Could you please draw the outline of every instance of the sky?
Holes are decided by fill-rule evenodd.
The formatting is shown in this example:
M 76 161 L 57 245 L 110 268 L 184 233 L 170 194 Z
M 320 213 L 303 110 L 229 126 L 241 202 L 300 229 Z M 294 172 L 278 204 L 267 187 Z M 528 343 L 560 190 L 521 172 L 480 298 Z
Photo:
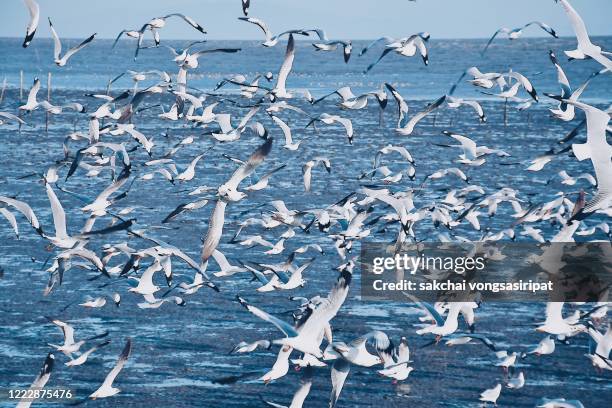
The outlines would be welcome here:
M 250 16 L 264 20 L 274 34 L 292 28 L 323 28 L 332 39 L 372 39 L 383 35 L 402 37 L 421 31 L 427 31 L 435 38 L 485 38 L 490 36 L 500 27 L 518 27 L 530 21 L 539 20 L 551 25 L 561 36 L 573 35 L 569 21 L 561 6 L 552 0 L 418 0 L 414 2 L 407 0 L 251 0 Z M 138 28 L 151 18 L 175 12 L 181 12 L 195 19 L 209 32 L 207 39 L 258 39 L 264 35 L 257 26 L 236 20 L 242 13 L 240 0 L 39 0 L 41 16 L 37 37 L 50 37 L 47 18 L 51 16 L 54 26 L 62 38 L 84 38 L 96 31 L 99 38 L 113 38 L 124 28 Z M 612 0 L 571 0 L 572 5 L 581 14 L 591 35 L 612 35 L 611 13 Z M 23 37 L 29 17 L 22 0 L 2 0 L 2 13 L 0 17 L 0 37 Z M 163 39 L 199 39 L 203 36 L 181 20 L 168 21 L 161 33 Z M 524 36 L 548 35 L 537 27 L 531 27 L 523 32 Z

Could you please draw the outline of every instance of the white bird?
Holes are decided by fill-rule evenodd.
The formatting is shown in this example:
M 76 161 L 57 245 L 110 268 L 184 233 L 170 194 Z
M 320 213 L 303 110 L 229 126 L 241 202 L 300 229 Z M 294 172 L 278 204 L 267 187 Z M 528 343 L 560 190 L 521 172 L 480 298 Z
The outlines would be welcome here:
M 298 149 L 303 140 L 297 142 L 293 142 L 292 136 L 291 129 L 283 120 L 274 115 L 270 115 L 272 119 L 281 129 L 283 133 L 285 139 L 285 143 L 282 147 L 288 150 L 293 151 Z
M 498 383 L 495 387 L 488 389 L 487 389 L 480 394 L 480 401 L 484 402 L 486 404 L 485 405 L 490 402 L 497 406 L 496 402 L 499 397 L 501 393 L 502 385 Z
M 577 41 L 577 49 L 564 52 L 569 57 L 575 59 L 583 59 L 587 57 L 590 57 L 598 62 L 609 70 L 612 70 L 612 62 L 609 58 L 605 56 L 602 50 L 599 46 L 593 44 L 590 39 L 584 22 L 579 14 L 575 10 L 567 0 L 554 0 L 560 3 L 568 16 L 573 29 L 576 35 Z
M 109 342 L 111 341 L 106 341 L 102 343 L 94 346 L 84 352 L 76 358 L 72 359 L 64 364 L 67 366 L 70 367 L 78 366 L 84 364 L 87 360 L 90 354 L 91 354 L 97 350 L 111 343 Z
M 294 395 L 289 406 L 286 406 L 264 400 L 267 405 L 274 408 L 302 408 L 304 402 L 310 391 L 312 385 L 313 375 L 314 368 L 310 366 L 306 366 L 302 371 L 302 375 L 300 379 L 300 385 L 294 394 Z
M 78 45 L 69 49 L 64 55 L 60 57 L 62 49 L 62 45 L 60 40 L 49 18 L 48 20 L 51 32 L 54 42 L 54 60 L 55 64 L 61 67 L 65 66 L 67 63 L 69 58 L 76 53 L 92 42 L 95 37 L 97 33 L 93 34 Z
M 326 113 L 322 113 L 317 117 L 312 118 L 306 127 L 313 125 L 317 122 L 321 122 L 327 124 L 340 123 L 345 129 L 349 144 L 352 144 L 354 133 L 352 123 L 350 119 L 341 117 L 338 115 L 331 115 Z
M 306 318 L 299 321 L 297 326 L 294 327 L 279 319 L 249 304 L 243 299 L 238 297 L 239 302 L 249 311 L 260 318 L 271 323 L 284 333 L 287 337 L 273 341 L 273 343 L 282 345 L 282 349 L 287 348 L 292 348 L 319 358 L 323 357 L 319 344 L 317 344 L 317 337 L 335 316 L 346 298 L 351 278 L 351 274 L 347 272 L 342 272 L 328 296 L 320 301 Z
M 235 346 L 230 352 L 230 354 L 237 353 L 241 354 L 242 353 L 249 353 L 259 348 L 262 348 L 268 350 L 271 348 L 272 344 L 269 340 L 260 340 L 250 343 L 242 341 Z
M 269 180 L 273 174 L 285 168 L 287 166 L 284 164 L 270 171 L 259 178 L 257 182 L 245 188 L 245 191 L 258 191 L 262 190 L 268 186 L 269 184 Z
M 35 77 L 33 85 L 30 89 L 26 103 L 23 105 L 19 106 L 18 110 L 23 110 L 29 112 L 34 110 L 38 107 L 39 103 L 37 101 L 37 94 L 40 89 L 41 84 L 39 79 Z
M 606 332 L 602 335 L 599 331 L 592 327 L 589 327 L 588 332 L 591 338 L 596 344 L 595 350 L 587 355 L 591 360 L 594 366 L 600 369 L 607 370 L 612 370 L 612 360 L 610 360 L 610 352 L 612 348 L 612 329 L 609 324 Z
M 467 100 L 447 95 L 447 106 L 451 108 L 458 108 L 463 105 L 466 105 L 472 107 L 478 115 L 479 119 L 482 123 L 486 122 L 486 116 L 482 107 L 479 102 L 472 100 Z
M 273 138 L 269 138 L 251 154 L 247 161 L 243 162 L 239 168 L 235 170 L 230 179 L 223 184 L 218 189 L 218 193 L 221 198 L 233 201 L 239 201 L 246 197 L 245 193 L 238 191 L 238 188 L 240 184 L 244 179 L 252 174 L 255 170 L 265 159 L 272 149 Z
M 130 355 L 132 347 L 132 343 L 130 338 L 128 338 L 126 344 L 115 365 L 111 371 L 109 372 L 101 386 L 88 397 L 92 399 L 104 398 L 112 396 L 117 394 L 121 391 L 119 388 L 113 387 L 113 383 L 118 374 L 120 373 L 127 361 Z
M 352 45 L 351 41 L 331 40 L 333 41 L 328 41 L 316 42 L 312 43 L 316 51 L 335 51 L 338 46 L 342 46 L 343 50 L 343 54 L 344 62 L 347 63 L 349 62 L 352 50 Z
M 585 112 L 587 121 L 587 142 L 582 144 L 572 144 L 572 149 L 576 157 L 579 161 L 590 159 L 594 168 L 598 187 L 595 197 L 586 203 L 585 207 L 579 212 L 586 214 L 593 212 L 600 209 L 606 209 L 612 205 L 612 166 L 609 164 L 612 156 L 612 146 L 608 145 L 606 137 L 607 127 L 610 121 L 610 115 L 606 112 L 581 102 L 564 100 L 566 103 L 574 105 Z
M 44 389 L 44 388 L 50 377 L 55 361 L 55 357 L 53 353 L 48 353 L 46 357 L 42 367 L 39 373 L 29 388 L 34 391 Z M 29 408 L 36 398 L 24 397 L 17 403 L 16 408 Z M 26 397 L 30 394 L 26 393 Z
M 195 175 L 195 168 L 198 162 L 204 155 L 205 154 L 200 154 L 193 159 L 183 172 L 179 174 L 176 178 L 177 180 L 182 181 L 189 181 L 193 179 Z
M 402 96 L 396 88 L 389 84 L 385 82 L 385 87 L 390 91 L 395 100 L 397 104 L 398 112 L 398 117 L 397 128 L 401 128 L 405 125 L 404 121 L 407 115 L 409 108 L 407 104 Z
M 306 163 L 302 167 L 302 171 L 305 191 L 310 193 L 311 187 L 312 173 L 312 169 L 320 163 L 324 166 L 325 170 L 329 173 L 331 173 L 331 164 L 330 160 L 325 157 L 316 157 Z
M 39 23 L 40 12 L 38 3 L 34 0 L 24 0 L 24 4 L 25 4 L 28 10 L 30 17 L 26 30 L 26 33 L 24 41 L 22 45 L 24 48 L 28 47 L 33 39 Z
M 90 299 L 78 305 L 81 306 L 89 308 L 99 308 L 105 306 L 107 301 L 105 297 L 100 297 Z
M 65 212 L 60 202 L 50 184 L 46 183 L 45 185 L 51 208 L 55 230 L 55 236 L 44 235 L 52 244 L 60 248 L 69 249 L 82 242 L 81 240 L 68 235 L 67 231 L 66 218 Z
M 19 237 L 19 232 L 15 216 L 8 210 L 8 206 L 13 208 L 25 216 L 29 223 L 36 231 L 39 235 L 43 235 L 43 231 L 37 218 L 31 207 L 27 203 L 8 197 L 0 195 L 0 212 L 11 224 L 17 237 Z
M 564 335 L 569 336 L 576 333 L 586 331 L 586 327 L 582 324 L 570 325 L 562 318 L 562 311 L 564 302 L 548 302 L 546 308 L 546 321 L 535 329 L 538 331 L 554 335 Z
M 585 408 L 583 404 L 578 400 L 566 400 L 565 398 L 561 398 L 551 399 L 543 398 L 541 402 L 535 408 Z
M 522 371 L 515 377 L 509 378 L 507 382 L 506 387 L 512 389 L 518 389 L 522 388 L 525 384 L 525 379 L 524 372 Z
M 584 179 L 593 186 L 597 186 L 597 180 L 591 174 L 587 173 L 583 173 L 575 176 L 570 176 L 565 169 L 556 174 L 562 179 L 561 183 L 567 185 L 571 186 L 576 184 L 579 180 Z
M 555 341 L 551 336 L 547 336 L 539 342 L 538 346 L 532 350 L 527 353 L 530 354 L 535 354 L 538 356 L 552 354 L 555 349 Z
M 446 99 L 446 94 L 435 101 L 431 103 L 422 111 L 414 115 L 404 126 L 396 128 L 395 131 L 400 134 L 406 136 L 412 134 L 413 130 L 417 123 L 439 107 L 444 103 Z
M 308 35 L 302 30 L 288 30 L 281 33 L 277 35 L 273 35 L 273 34 L 269 29 L 266 23 L 262 20 L 257 18 L 247 17 L 239 17 L 238 19 L 249 23 L 257 25 L 263 32 L 265 36 L 265 41 L 261 44 L 266 47 L 272 47 L 276 45 L 282 36 L 290 34 L 297 34 Z
M 419 33 L 406 38 L 403 38 L 386 45 L 384 50 L 377 60 L 370 64 L 363 72 L 367 73 L 383 59 L 387 55 L 391 52 L 394 52 L 402 56 L 409 57 L 416 55 L 417 50 L 426 66 L 429 62 L 428 57 L 428 51 L 425 43 L 428 39 L 424 39 L 423 33 Z M 425 38 L 429 38 L 428 34 Z
M 522 31 L 526 28 L 532 25 L 537 25 L 543 30 L 550 35 L 555 38 L 559 38 L 554 29 L 548 25 L 542 22 L 538 21 L 533 21 L 524 25 L 524 26 L 512 29 L 504 27 L 497 30 L 489 40 L 484 48 L 481 53 L 481 55 L 484 55 L 490 45 L 497 35 L 502 34 L 506 34 L 509 40 L 513 40 L 517 39 L 522 35 Z

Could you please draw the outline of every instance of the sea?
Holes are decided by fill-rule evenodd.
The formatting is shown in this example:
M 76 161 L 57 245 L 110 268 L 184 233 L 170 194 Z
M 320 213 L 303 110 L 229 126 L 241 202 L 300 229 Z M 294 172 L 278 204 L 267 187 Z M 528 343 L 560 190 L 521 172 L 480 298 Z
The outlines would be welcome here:
M 259 293 L 250 273 L 213 279 L 220 293 L 205 287 L 185 298 L 182 307 L 169 302 L 156 309 L 139 309 L 143 297 L 127 291 L 134 283 L 131 279 L 98 277 L 97 272 L 74 266 L 48 296 L 43 295 L 53 257 L 57 253 L 18 215 L 19 239 L 5 220 L 0 218 L 0 391 L 28 387 L 36 377 L 52 344 L 62 343 L 62 332 L 47 320 L 49 316 L 72 324 L 78 340 L 108 331 L 109 345 L 93 353 L 82 367 L 66 367 L 67 357 L 58 352 L 47 387 L 74 390 L 75 399 L 69 402 L 35 401 L 36 407 L 78 402 L 98 407 L 261 407 L 269 400 L 288 407 L 302 375 L 291 366 L 287 375 L 266 385 L 257 379 L 273 366 L 279 347 L 241 355 L 228 354 L 238 342 L 282 338 L 278 329 L 249 313 L 235 299 L 237 295 L 289 322 L 298 303 L 289 296 L 326 296 L 338 276 L 335 268 L 346 261 L 337 254 L 331 238 L 314 227 L 307 233 L 298 228 L 280 255 L 265 255 L 261 247 L 247 248 L 230 242 L 243 220 L 272 213 L 272 200 L 283 200 L 290 210 L 307 211 L 329 206 L 365 185 L 400 191 L 422 187 L 414 202 L 417 209 L 441 200 L 449 189 L 465 187 L 465 182 L 451 176 L 423 183 L 426 176 L 441 168 L 462 167 L 472 184 L 481 186 L 488 195 L 506 186 L 517 190 L 524 207 L 553 200 L 559 192 L 595 191 L 584 179 L 573 185 L 562 184 L 558 173 L 563 170 L 572 175 L 594 172 L 589 161 L 580 162 L 568 152 L 555 157 L 541 172 L 528 172 L 529 161 L 552 149 L 568 147 L 560 141 L 585 118 L 581 111 L 570 123 L 552 119 L 549 109 L 556 105 L 544 93 L 559 94 L 557 74 L 547 55 L 553 49 L 575 89 L 601 67 L 595 61 L 568 61 L 562 51 L 575 48 L 575 38 L 524 38 L 513 41 L 498 39 L 482 57 L 485 40 L 430 39 L 428 67 L 417 57 L 387 56 L 366 75 L 362 71 L 383 52 L 380 44 L 357 56 L 368 41 L 354 41 L 352 59 L 346 65 L 340 52 L 317 52 L 308 41 L 296 41 L 295 61 L 286 86 L 297 94 L 307 88 L 316 99 L 347 85 L 357 94 L 378 90 L 386 82 L 397 88 L 408 103 L 410 117 L 447 92 L 467 68 L 475 65 L 483 72 L 519 71 L 533 82 L 540 101 L 519 112 L 517 103 L 484 94 L 462 79 L 454 96 L 481 101 L 488 120 L 481 124 L 471 107 L 444 108 L 421 121 L 411 136 L 396 134 L 397 110 L 392 97 L 383 112 L 373 98 L 363 110 L 341 110 L 334 95 L 313 106 L 298 96 L 290 102 L 314 117 L 324 112 L 352 119 L 355 135 L 350 145 L 341 126 L 320 124 L 306 128 L 310 118 L 288 110 L 277 114 L 292 127 L 294 140 L 305 140 L 296 152 L 282 149 L 283 133 L 261 109 L 255 117 L 275 140 L 271 154 L 245 185 L 284 163 L 286 167 L 271 177 L 269 187 L 228 206 L 220 249 L 231 262 L 280 263 L 302 244 L 320 244 L 325 253 L 296 254 L 297 265 L 315 259 L 304 275 L 306 284 L 298 289 Z M 508 379 L 493 352 L 479 342 L 451 347 L 415 333 L 422 312 L 409 302 L 362 300 L 358 266 L 346 301 L 332 322 L 335 340 L 349 342 L 373 330 L 383 330 L 395 343 L 406 336 L 414 369 L 407 380 L 396 384 L 377 373 L 377 367 L 352 366 L 336 407 L 477 407 L 480 393 Z M 158 115 L 170 109 L 175 97 L 167 94 L 146 97 L 132 123 L 155 144 L 150 157 L 141 147 L 130 152 L 134 182 L 127 196 L 113 205 L 114 211 L 132 207 L 133 228 L 178 247 L 197 261 L 215 198 L 202 208 L 182 214 L 170 223 L 161 222 L 176 206 L 195 200 L 188 193 L 199 186 L 217 187 L 229 178 L 238 165 L 222 155 L 245 159 L 263 141 L 248 129 L 237 142 L 215 143 L 205 129 L 184 121 L 161 120 Z M 47 99 L 47 78 L 51 72 L 50 102 L 57 105 L 78 101 L 91 112 L 102 103 L 86 94 L 99 93 L 116 95 L 135 86 L 128 74 L 108 86 L 109 81 L 125 71 L 163 70 L 175 77 L 178 68 L 167 45 L 182 48 L 190 41 L 162 41 L 161 47 L 144 49 L 134 61 L 135 42 L 122 39 L 113 49 L 111 40 L 97 40 L 71 58 L 66 67 L 54 66 L 52 40 L 37 37 L 26 50 L 18 38 L 0 38 L 0 84 L 4 83 L 0 111 L 17 113 L 35 77 L 42 81 L 38 99 Z M 69 233 L 78 234 L 88 216 L 80 209 L 112 182 L 110 171 L 90 178 L 82 168 L 65 180 L 70 162 L 83 143 L 66 140 L 69 134 L 88 131 L 88 115 L 68 112 L 48 117 L 40 109 L 22 117 L 28 125 L 0 124 L 0 194 L 23 200 L 32 207 L 46 232 L 54 229 L 42 175 L 52 165 L 61 166 L 55 190 L 65 210 Z M 542 398 L 580 400 L 586 408 L 608 407 L 612 396 L 612 375 L 595 369 L 587 357 L 590 336 L 582 334 L 558 345 L 552 355 L 519 359 L 515 373 L 524 372 L 527 384 L 519 390 L 502 388 L 499 407 L 536 407 Z M 187 78 L 190 93 L 209 93 L 205 105 L 222 99 L 215 112 L 230 113 L 235 126 L 257 100 L 241 98 L 235 86 L 214 87 L 223 79 L 240 73 L 250 79 L 267 72 L 278 73 L 285 51 L 283 42 L 269 49 L 254 41 L 211 41 L 194 49 L 241 48 L 236 54 L 205 54 Z M 500 349 L 530 351 L 544 336 L 533 328 L 546 317 L 544 302 L 484 302 L 477 308 L 475 331 L 490 338 Z M 405 146 L 415 159 L 416 177 L 391 184 L 360 175 L 372 168 L 376 151 L 389 144 Z M 505 202 L 494 217 L 481 216 L 482 231 L 475 231 L 465 222 L 451 231 L 426 221 L 415 227 L 417 239 L 435 242 L 450 234 L 475 240 L 513 225 L 512 208 Z M 140 177 L 151 170 L 144 162 L 161 157 L 188 135 L 195 138 L 173 156 L 179 170 L 203 152 L 193 181 L 170 183 L 158 174 L 150 181 Z M 451 144 L 443 129 L 468 136 L 479 144 L 506 151 L 511 157 L 489 157 L 483 166 L 471 168 L 456 163 L 460 149 L 441 146 Z M 132 355 L 114 383 L 122 391 L 114 397 L 89 402 L 86 397 L 99 387 L 117 359 L 128 337 L 133 341 Z M 604 73 L 591 81 L 580 100 L 606 110 L 612 102 L 612 76 Z M 330 367 L 315 368 L 313 385 L 303 407 L 328 407 L 331 389 Z M 103 245 L 125 243 L 138 250 L 152 243 L 119 232 L 94 238 L 87 246 L 101 256 Z M 304 192 L 301 166 L 319 155 L 331 159 L 331 173 L 320 167 L 314 168 L 311 192 Z M 392 242 L 397 236 L 397 225 L 384 226 L 382 221 L 372 225 L 368 242 Z M 258 234 L 275 243 L 286 228 L 267 229 L 249 225 L 238 238 Z M 176 259 L 172 261 L 174 284 L 193 280 L 193 270 Z M 104 308 L 86 308 L 78 305 L 89 297 L 107 296 Z M 547 240 L 560 228 L 559 224 L 537 223 Z M 394 171 L 405 169 L 407 163 L 390 156 L 383 160 Z M 599 214 L 584 221 L 583 229 L 610 220 Z M 612 50 L 612 37 L 594 37 L 593 42 Z M 130 149 L 138 144 L 124 137 L 103 136 L 105 141 L 125 141 Z M 566 305 L 565 313 L 588 309 L 590 305 Z M 110 215 L 97 219 L 96 228 L 110 226 Z M 112 258 L 109 267 L 127 263 L 126 256 Z M 138 84 L 139 90 L 158 81 L 154 76 Z M 610 239 L 602 231 L 583 239 Z M 390 210 L 376 204 L 373 218 Z M 115 293 L 122 295 L 119 308 L 109 298 Z M 159 272 L 154 281 L 163 288 L 167 282 Z M 347 257 L 360 257 L 358 243 Z M 0 406 L 14 406 L 16 402 L 3 398 Z M 572 142 L 585 141 L 583 128 Z M 517 241 L 531 240 L 521 234 L 517 226 Z M 84 344 L 84 350 L 102 340 Z M 462 320 L 458 331 L 468 330 Z M 68 47 L 79 42 L 67 39 Z M 342 230 L 337 224 L 330 234 Z

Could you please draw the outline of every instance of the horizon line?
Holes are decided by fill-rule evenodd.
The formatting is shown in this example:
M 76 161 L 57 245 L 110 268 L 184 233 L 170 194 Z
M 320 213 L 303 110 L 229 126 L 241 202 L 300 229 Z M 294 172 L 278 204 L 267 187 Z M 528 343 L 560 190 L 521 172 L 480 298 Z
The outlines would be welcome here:
M 433 37 L 429 40 L 489 40 L 490 37 Z M 203 41 L 247 41 L 260 42 L 264 39 L 242 38 L 208 38 Z M 521 39 L 553 38 L 550 35 L 523 35 Z M 294 40 L 303 42 L 316 41 L 316 36 L 309 39 L 302 36 L 296 36 Z M 166 38 L 165 41 L 194 41 L 198 38 Z M 352 38 L 346 40 L 355 41 L 374 41 L 381 37 L 375 38 Z M 24 37 L 6 36 L 0 36 L 0 39 L 13 39 L 22 41 Z M 612 37 L 612 33 L 610 34 L 590 35 L 591 38 Z M 562 36 L 554 39 L 566 39 L 577 38 L 572 35 Z M 95 39 L 106 40 L 115 40 L 115 37 L 98 37 Z M 61 39 L 72 40 L 80 40 L 83 38 L 77 37 L 65 37 Z M 52 37 L 48 36 L 37 36 L 37 38 L 52 40 Z M 131 41 L 130 39 L 122 38 L 118 42 Z M 513 42 L 517 40 L 510 40 L 503 38 L 500 38 L 509 42 Z

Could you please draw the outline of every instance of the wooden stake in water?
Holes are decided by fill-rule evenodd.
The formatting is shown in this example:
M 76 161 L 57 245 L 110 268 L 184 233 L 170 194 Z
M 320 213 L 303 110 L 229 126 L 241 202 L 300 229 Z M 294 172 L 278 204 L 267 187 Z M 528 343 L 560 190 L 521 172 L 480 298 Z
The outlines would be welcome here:
M 19 97 L 21 103 L 23 100 L 23 70 L 20 70 L 20 88 Z
M 51 103 L 51 74 L 49 71 L 47 79 L 47 102 Z M 50 112 L 46 111 L 45 124 L 45 131 L 48 132 L 49 118 L 49 113 Z

